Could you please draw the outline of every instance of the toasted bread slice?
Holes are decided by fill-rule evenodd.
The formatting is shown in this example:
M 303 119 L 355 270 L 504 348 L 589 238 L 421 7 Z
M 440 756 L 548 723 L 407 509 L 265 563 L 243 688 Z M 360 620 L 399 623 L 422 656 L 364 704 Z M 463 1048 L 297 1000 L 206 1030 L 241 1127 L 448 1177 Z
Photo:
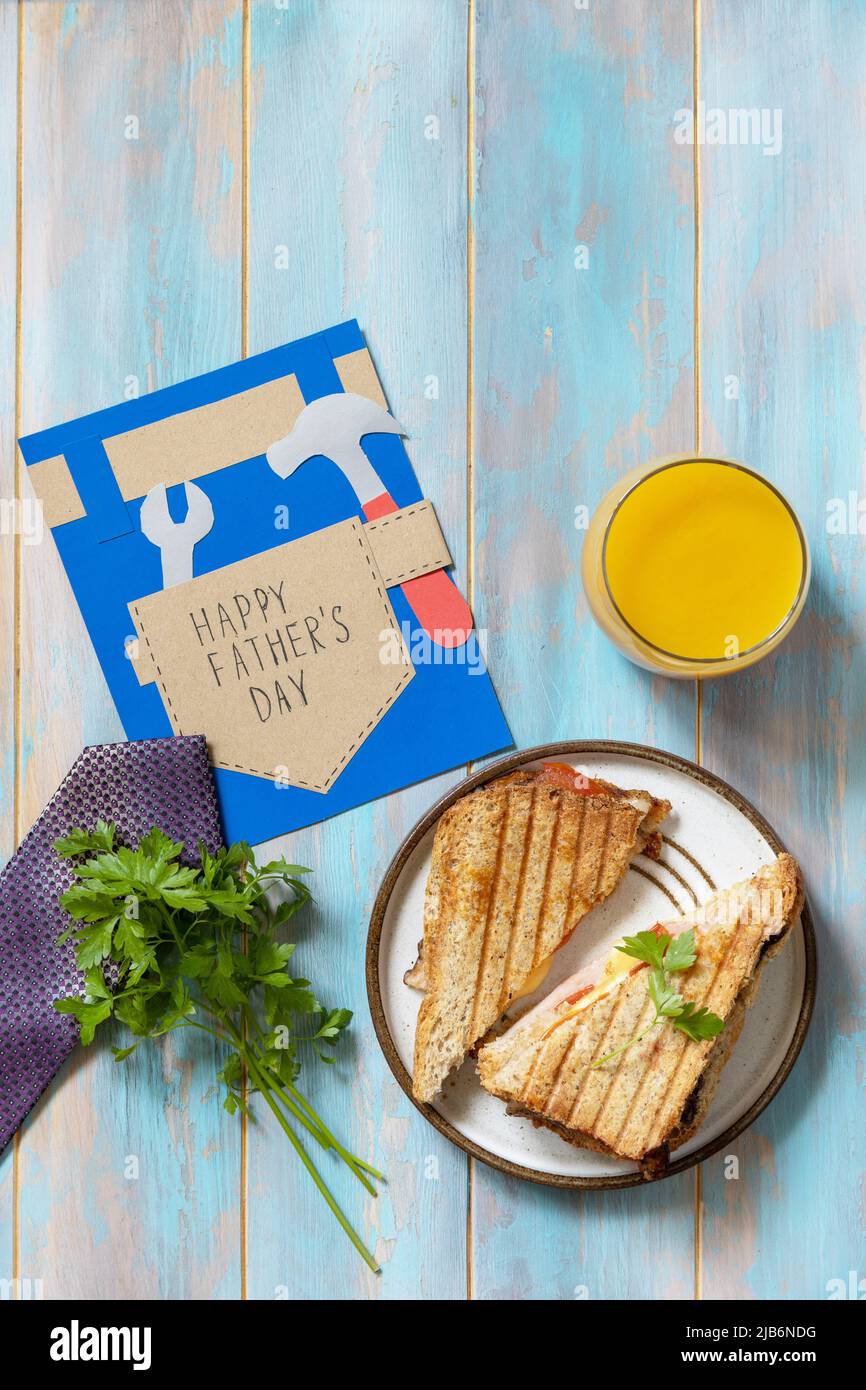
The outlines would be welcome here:
M 634 1160 L 649 1178 L 664 1170 L 669 1153 L 698 1129 L 755 993 L 762 965 L 783 945 L 803 906 L 802 880 L 796 862 L 785 853 L 750 879 L 715 895 L 693 916 L 663 926 L 670 935 L 694 927 L 697 955 L 694 966 L 675 977 L 680 995 L 726 1020 L 726 1027 L 716 1038 L 697 1042 L 663 1021 L 641 1041 L 606 1061 L 600 1061 L 651 1025 L 655 1011 L 647 990 L 647 967 L 615 951 L 563 983 L 500 1038 L 480 1049 L 479 1070 L 483 1087 L 508 1102 L 509 1113 L 528 1116 L 574 1144 Z
M 412 1093 L 421 1101 L 432 1100 L 449 1074 L 495 1023 L 514 996 L 524 990 L 534 971 L 568 938 L 589 910 L 609 895 L 625 873 L 630 857 L 646 847 L 671 806 L 643 792 L 628 792 L 601 782 L 534 771 L 521 771 L 493 781 L 455 803 L 443 815 L 437 827 L 425 899 L 422 950 L 417 964 L 404 979 L 427 992 L 418 1016 Z

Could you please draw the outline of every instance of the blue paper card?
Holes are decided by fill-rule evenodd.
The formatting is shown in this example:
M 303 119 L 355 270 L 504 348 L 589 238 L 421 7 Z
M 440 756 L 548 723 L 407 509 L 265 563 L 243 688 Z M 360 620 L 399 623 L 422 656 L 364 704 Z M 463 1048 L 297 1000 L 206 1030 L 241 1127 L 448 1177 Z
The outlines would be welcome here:
M 20 447 L 129 739 L 203 732 L 209 739 L 227 838 L 260 843 L 510 745 L 510 735 L 486 671 L 476 634 L 443 633 L 435 624 L 467 611 L 448 573 L 449 558 L 432 503 L 423 497 L 355 320 L 204 375 L 23 438 Z M 375 660 L 370 625 L 377 628 Z

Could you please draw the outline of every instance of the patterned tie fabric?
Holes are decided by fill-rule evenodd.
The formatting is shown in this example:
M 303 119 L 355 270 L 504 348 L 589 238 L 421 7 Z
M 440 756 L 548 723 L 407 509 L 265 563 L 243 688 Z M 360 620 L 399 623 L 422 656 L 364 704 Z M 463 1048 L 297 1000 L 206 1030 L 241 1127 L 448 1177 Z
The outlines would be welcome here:
M 81 990 L 82 978 L 76 966 L 72 940 L 58 948 L 55 941 L 70 922 L 57 900 L 72 882 L 72 866 L 53 852 L 53 843 L 75 827 L 93 828 L 98 818 L 116 823 L 119 842 L 132 846 L 155 825 L 188 847 L 182 858 L 195 863 L 195 847 L 201 839 L 213 853 L 222 842 L 218 804 L 204 736 L 190 736 L 86 747 L 0 877 L 0 1153 L 77 1043 L 79 1025 L 72 1017 L 55 1012 L 53 1000 Z

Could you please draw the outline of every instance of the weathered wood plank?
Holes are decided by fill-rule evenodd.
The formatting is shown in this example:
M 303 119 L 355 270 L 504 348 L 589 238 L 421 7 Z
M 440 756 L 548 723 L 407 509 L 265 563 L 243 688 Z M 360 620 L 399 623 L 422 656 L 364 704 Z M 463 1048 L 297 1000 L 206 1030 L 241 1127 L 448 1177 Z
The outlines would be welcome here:
M 117 400 L 129 389 L 149 390 L 228 361 L 240 353 L 240 256 L 241 2 L 178 5 L 167 0 L 120 0 L 112 5 L 31 3 L 25 7 L 24 100 L 23 428 L 26 432 Z M 206 1055 L 193 1068 L 185 1045 L 137 1056 L 121 1071 L 106 1050 L 78 1058 L 49 1092 L 21 1134 L 21 1274 L 43 1279 L 45 1297 L 177 1297 L 235 1295 L 239 1292 L 239 1137 L 208 1090 L 213 1069 Z M 31 823 L 83 745 L 123 736 L 52 542 L 42 546 L 23 549 L 21 594 L 23 825 Z
M 590 621 L 579 581 L 581 532 L 574 527 L 576 506 L 594 507 L 619 474 L 648 457 L 693 448 L 693 217 L 691 154 L 672 142 L 673 112 L 692 103 L 692 4 L 658 6 L 640 1 L 583 9 L 555 0 L 529 6 L 479 0 L 476 37 L 475 358 L 476 609 L 489 634 L 490 661 L 519 747 L 566 737 L 618 737 L 694 754 L 694 693 L 691 685 L 655 680 L 618 656 Z M 685 1175 L 650 1190 L 578 1194 L 531 1188 L 476 1164 L 473 1183 L 474 1292 L 478 1298 L 689 1297 L 693 1286 L 693 1175 Z M 577 247 L 586 248 L 587 268 L 576 266 Z
M 807 524 L 816 565 L 814 597 L 795 638 L 773 663 L 705 691 L 704 759 L 765 808 L 806 865 L 822 938 L 823 999 L 808 1047 L 784 1093 L 739 1145 L 740 1182 L 724 1183 L 721 1157 L 704 1167 L 703 1295 L 820 1297 L 862 1263 L 856 1031 L 864 955 L 857 917 L 857 855 L 866 827 L 854 801 L 862 774 L 862 538 L 825 532 L 826 502 L 862 488 L 861 383 L 853 370 L 864 322 L 862 251 L 854 233 L 866 210 L 858 158 L 865 32 L 851 9 L 703 2 L 703 95 L 709 105 L 782 108 L 782 152 L 725 146 L 701 150 L 703 202 L 702 348 L 705 446 L 745 458 L 787 487 Z M 565 0 L 523 7 L 478 0 L 477 31 L 474 336 L 476 612 L 489 633 L 491 667 L 519 744 L 591 734 L 633 738 L 692 753 L 692 690 L 651 679 L 620 660 L 590 625 L 580 593 L 574 507 L 589 505 L 634 461 L 693 444 L 691 149 L 672 144 L 673 112 L 691 103 L 691 4 L 576 8 Z M 133 375 L 145 390 L 228 360 L 240 350 L 240 4 L 26 6 L 24 429 L 117 399 Z M 260 0 L 252 6 L 251 351 L 356 313 L 368 333 L 396 413 L 413 426 L 412 454 L 458 556 L 465 546 L 465 6 L 389 1 L 279 6 Z M 361 961 L 368 906 L 394 845 L 439 788 L 429 784 L 279 844 L 315 867 L 319 914 L 304 930 L 301 951 L 327 996 L 357 1008 L 355 1052 L 311 1088 L 324 1113 L 339 1121 L 351 1086 L 353 1144 L 383 1160 L 392 1182 L 378 1203 L 345 1203 L 386 1264 L 382 1280 L 369 1279 L 266 1123 L 249 1134 L 249 1287 L 251 1295 L 461 1297 L 465 1292 L 465 1162 L 410 1110 L 379 1057 L 365 1005 Z M 230 1295 L 239 1293 L 239 1140 L 198 1078 L 167 1060 L 169 1093 L 157 1058 L 124 1075 L 96 1055 L 73 1067 L 25 1129 L 21 1157 L 22 1275 L 44 1279 L 46 1296 Z M 471 1193 L 476 1297 L 691 1295 L 692 1179 L 600 1200 L 514 1184 L 475 1166 Z M 83 744 L 120 733 L 52 545 L 22 548 L 24 829 Z M 11 361 L 14 340 L 14 158 L 4 163 L 1 328 Z M 0 6 L 4 142 L 14 156 L 15 6 Z M 0 1165 L 0 1276 L 11 1272 L 10 1158 Z M 3 652 L 12 652 L 8 536 L 0 558 Z M 11 401 L 3 400 L 2 497 L 9 492 Z M 834 1191 L 822 1222 L 800 1223 L 818 1191 Z M 5 662 L 0 717 L 10 727 L 12 662 Z M 124 1180 L 126 1153 L 140 1156 L 140 1181 Z M 5 738 L 1 786 L 9 787 L 12 741 Z M 138 142 L 123 139 L 128 114 L 142 122 Z M 588 246 L 588 268 L 574 268 L 575 245 Z M 287 246 L 289 270 L 277 270 L 276 247 Z M 3 849 L 13 840 L 6 794 Z
M 465 257 L 466 17 L 460 2 L 431 6 L 422 0 L 380 0 L 376 4 L 300 2 L 280 10 L 263 1 L 252 8 L 252 79 L 250 351 L 255 351 L 355 315 L 369 338 L 394 414 L 412 430 L 408 448 L 425 491 L 434 499 L 460 573 L 465 549 Z M 359 1261 L 275 1128 L 264 1121 L 249 1137 L 249 1296 L 450 1298 L 464 1296 L 466 1180 L 464 1159 L 419 1118 L 393 1080 L 376 1043 L 366 1003 L 362 960 L 370 906 L 387 863 L 406 831 L 448 782 L 444 777 L 275 843 L 312 869 L 319 911 L 300 933 L 299 959 L 328 999 L 354 1008 L 354 1051 L 335 1067 L 306 1073 L 309 1092 L 324 1116 L 388 1174 L 388 1187 L 375 1202 L 337 1173 L 334 1186 L 384 1266 L 379 1280 Z
M 721 1156 L 705 1166 L 703 1286 L 705 1297 L 824 1298 L 832 1281 L 864 1276 L 863 984 L 866 979 L 866 947 L 862 924 L 862 853 L 866 829 L 863 689 L 865 683 L 863 534 L 827 534 L 828 505 L 864 497 L 864 327 L 866 320 L 866 254 L 862 235 L 866 206 L 862 145 L 866 91 L 866 28 L 858 6 L 748 0 L 736 6 L 703 0 L 701 93 L 708 108 L 764 108 L 781 113 L 781 150 L 768 156 L 756 145 L 705 145 L 701 150 L 703 276 L 701 323 L 705 446 L 743 460 L 773 478 L 793 500 L 807 533 L 815 566 L 810 602 L 795 634 L 775 658 L 706 692 L 704 759 L 756 801 L 803 864 L 819 937 L 819 996 L 811 1034 L 785 1090 L 732 1151 L 739 1157 L 739 1180 L 726 1180 Z
M 0 341 L 6 368 L 0 376 L 0 600 L 0 864 L 5 863 L 15 847 L 15 670 L 16 654 L 15 615 L 16 547 L 24 542 L 17 530 L 15 444 L 16 287 L 17 281 L 16 216 L 17 187 L 17 14 L 15 5 L 0 6 L 0 140 L 3 154 L 0 163 Z M 14 1157 L 11 1148 L 0 1162 L 0 1279 L 13 1277 L 13 1183 Z

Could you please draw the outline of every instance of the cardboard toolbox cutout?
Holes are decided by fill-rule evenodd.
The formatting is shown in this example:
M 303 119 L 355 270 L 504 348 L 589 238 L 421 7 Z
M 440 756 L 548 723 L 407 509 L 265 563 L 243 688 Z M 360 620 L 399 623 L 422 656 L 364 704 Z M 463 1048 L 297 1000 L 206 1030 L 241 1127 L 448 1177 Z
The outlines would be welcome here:
M 465 655 L 472 635 L 472 615 L 445 568 L 452 562 L 431 503 L 422 497 L 357 324 L 353 322 L 21 441 L 28 472 L 52 529 L 129 737 L 205 732 L 213 765 L 225 774 L 221 788 L 227 832 L 255 840 L 304 824 L 449 766 L 509 740 L 486 675 Z M 443 730 L 457 715 L 469 739 Z

